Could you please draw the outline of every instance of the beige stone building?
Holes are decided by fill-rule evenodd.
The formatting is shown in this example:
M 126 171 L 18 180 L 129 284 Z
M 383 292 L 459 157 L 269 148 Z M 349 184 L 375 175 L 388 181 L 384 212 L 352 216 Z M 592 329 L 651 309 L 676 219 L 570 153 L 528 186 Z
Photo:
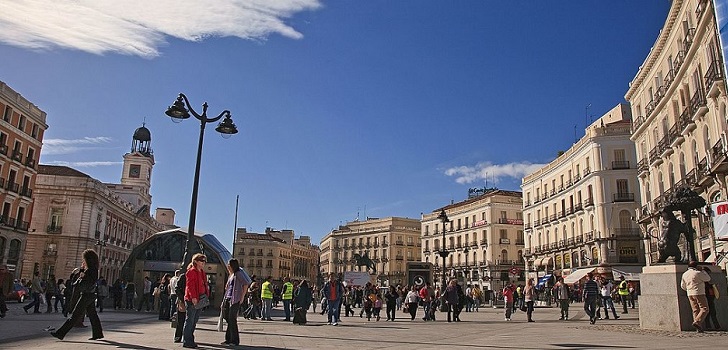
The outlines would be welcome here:
M 319 250 L 317 246 L 311 244 L 310 236 L 303 236 L 296 238 L 293 230 L 274 230 L 268 227 L 263 234 L 247 232 L 246 228 L 238 228 L 233 247 L 233 257 L 237 259 L 250 275 L 255 275 L 262 278 L 270 276 L 276 281 L 281 281 L 285 276 L 294 279 L 305 279 L 311 282 L 316 282 L 318 271 Z
M 364 221 L 355 220 L 333 230 L 324 237 L 321 242 L 321 271 L 325 275 L 331 272 L 342 273 L 346 271 L 358 271 L 361 269 L 355 266 L 354 253 L 362 256 L 366 253 L 376 266 L 376 280 L 383 285 L 406 284 L 407 262 L 421 262 L 420 221 L 415 219 L 396 217 L 386 218 L 368 218 Z M 365 271 L 362 266 L 361 271 Z
M 642 206 L 636 215 L 650 243 L 647 247 L 648 263 L 657 259 L 657 239 L 660 225 L 659 212 L 664 208 L 666 199 L 678 188 L 687 186 L 696 191 L 709 203 L 728 200 L 726 181 L 728 173 L 728 159 L 726 155 L 727 107 L 724 60 L 719 40 L 712 0 L 674 0 L 671 4 L 667 19 L 653 47 L 630 84 L 624 98 L 631 103 L 633 118 L 631 139 L 636 144 L 638 159 L 638 177 L 641 190 Z M 728 251 L 725 245 L 716 244 L 709 217 L 701 213 L 694 219 L 693 226 L 697 232 L 695 243 L 698 259 L 714 260 L 717 253 Z
M 133 248 L 154 233 L 169 228 L 150 216 L 151 197 L 149 193 L 153 160 L 150 131 L 143 126 L 134 131 L 131 152 L 124 155 L 124 166 L 120 185 L 103 183 L 80 171 L 64 166 L 39 165 L 34 196 L 36 203 L 33 208 L 33 219 L 23 262 L 23 277 L 30 277 L 34 271 L 39 271 L 44 279 L 54 274 L 57 278 L 67 278 L 75 267 L 81 266 L 80 254 L 86 249 L 96 249 L 100 257 L 100 275 L 112 281 L 120 276 L 121 268 Z M 171 215 L 173 223 L 174 210 L 162 209 L 165 215 Z
M 6 264 L 9 271 L 17 277 L 22 274 L 22 262 L 25 258 L 26 242 L 32 216 L 34 193 L 37 171 L 37 163 L 41 149 L 44 132 L 48 127 L 46 123 L 46 113 L 24 98 L 3 82 L 0 82 L 0 112 L 2 116 L 0 123 L 0 201 L 2 201 L 2 210 L 0 218 L 0 265 Z
M 522 197 L 521 192 L 502 190 L 490 188 L 486 189 L 471 189 L 469 199 L 449 205 L 422 216 L 422 247 L 423 261 L 434 264 L 435 284 L 441 285 L 443 264 L 440 251 L 445 248 L 449 253 L 445 260 L 445 269 L 447 277 L 455 277 L 467 284 L 476 284 L 481 286 L 484 291 L 501 288 L 507 280 L 522 281 L 522 263 L 524 243 L 523 238 Z M 439 216 L 443 209 L 450 221 L 443 226 Z M 514 267 L 519 269 L 517 274 L 512 275 L 508 272 Z
M 623 272 L 636 272 L 644 265 L 643 246 L 639 228 L 633 218 L 634 212 L 639 206 L 639 189 L 636 177 L 636 158 L 634 145 L 630 140 L 630 127 L 631 113 L 628 105 L 620 104 L 592 123 L 585 131 L 585 135 L 566 151 L 544 167 L 524 177 L 522 181 L 522 190 L 524 194 L 523 213 L 525 220 L 526 268 L 534 278 L 552 274 L 558 276 L 570 274 L 574 269 L 597 266 L 606 263 Z

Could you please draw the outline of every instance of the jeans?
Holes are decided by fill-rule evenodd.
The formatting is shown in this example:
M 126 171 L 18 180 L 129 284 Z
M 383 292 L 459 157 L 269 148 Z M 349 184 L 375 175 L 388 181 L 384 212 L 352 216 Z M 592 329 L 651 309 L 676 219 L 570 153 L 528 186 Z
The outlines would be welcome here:
M 103 305 L 105 298 L 105 297 L 98 296 L 97 299 L 97 305 L 99 309 L 99 312 L 103 312 Z
M 631 297 L 628 295 L 622 295 L 620 296 L 622 307 L 623 305 L 623 312 L 621 313 L 627 314 L 628 312 L 628 299 Z
M 263 303 L 262 314 L 261 318 L 264 320 L 270 320 L 271 318 L 270 314 L 272 307 L 272 299 L 268 299 L 264 298 L 262 299 Z
M 505 318 L 510 320 L 512 312 L 514 303 L 510 301 L 506 301 L 505 308 Z
M 126 309 L 130 310 L 134 308 L 133 307 L 134 293 L 127 293 L 126 296 Z
M 159 307 L 159 320 L 168 320 L 171 318 L 169 317 L 170 311 L 170 299 L 168 295 L 166 294 L 160 294 L 159 301 L 160 302 Z
M 335 322 L 339 321 L 337 319 L 338 311 L 340 303 L 340 300 L 328 300 L 327 305 L 328 303 L 327 312 L 328 310 L 327 319 L 329 323 Z
M 532 321 L 532 315 L 534 308 L 534 301 L 526 301 L 527 317 L 527 319 L 528 321 Z
M 150 309 L 150 301 L 153 300 L 151 293 L 143 293 L 140 301 L 139 304 L 137 311 L 141 311 L 143 305 L 146 305 L 146 311 L 149 311 Z
M 100 321 L 97 313 L 96 312 L 95 304 L 96 295 L 91 293 L 82 293 L 76 304 L 71 315 L 55 333 L 58 338 L 63 339 L 68 332 L 77 324 L 83 320 L 84 315 L 88 315 L 92 329 L 92 338 L 103 338 L 103 333 Z
M 424 302 L 423 303 L 423 308 L 425 316 L 424 315 L 424 320 L 429 320 L 429 316 L 431 307 L 431 303 L 430 301 L 426 301 Z
M 395 319 L 396 304 L 390 305 L 388 304 L 386 308 L 387 320 L 391 320 L 394 321 Z
M 23 307 L 26 311 L 30 309 L 30 308 L 34 308 L 34 313 L 39 313 L 40 303 L 41 305 L 40 298 L 40 293 L 34 292 L 31 293 L 33 300 L 33 301 L 27 305 Z
M 619 317 L 617 316 L 614 305 L 613 300 L 610 296 L 602 296 L 603 304 L 604 308 L 605 318 L 609 318 L 609 314 L 608 314 L 610 307 L 612 312 L 615 319 Z M 625 309 L 626 311 L 626 307 L 625 305 Z
M 61 294 L 57 294 L 55 297 L 54 308 L 55 312 L 58 312 L 58 306 L 59 302 L 61 306 L 61 310 L 65 310 L 64 300 L 64 296 Z
M 584 310 L 589 317 L 591 322 L 592 321 L 596 318 L 596 308 L 597 296 L 595 295 L 593 296 L 588 296 L 585 298 L 584 305 Z
M 196 345 L 194 338 L 194 333 L 200 314 L 200 310 L 194 308 L 194 304 L 189 301 L 185 301 L 186 305 L 186 316 L 184 324 L 183 335 L 183 344 L 188 346 L 192 346 Z
M 240 307 L 240 303 L 231 304 L 229 299 L 225 299 L 223 303 L 222 311 L 226 322 L 228 326 L 226 330 L 225 337 L 225 342 L 229 344 L 239 345 L 240 341 L 239 336 L 237 321 L 238 312 Z
M 288 321 L 290 321 L 291 311 L 291 300 L 289 299 L 284 299 L 283 302 L 285 316 L 285 320 Z
M 567 299 L 559 299 L 559 302 L 561 314 L 561 318 L 569 319 L 568 318 L 569 300 Z

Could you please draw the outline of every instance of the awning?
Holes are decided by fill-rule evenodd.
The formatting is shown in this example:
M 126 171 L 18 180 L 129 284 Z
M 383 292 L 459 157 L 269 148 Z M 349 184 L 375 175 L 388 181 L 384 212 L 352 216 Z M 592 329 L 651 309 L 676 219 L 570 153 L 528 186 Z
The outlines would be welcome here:
M 549 265 L 553 265 L 553 258 L 549 256 L 550 257 L 545 257 L 542 261 L 542 265 L 546 266 Z
M 576 283 L 586 276 L 586 275 L 594 270 L 593 268 L 586 268 L 582 269 L 576 270 L 564 278 L 564 283 L 568 284 L 572 284 Z
M 548 274 L 540 278 L 537 284 L 537 287 L 541 287 L 546 285 L 549 280 L 550 280 L 552 276 L 551 274 Z

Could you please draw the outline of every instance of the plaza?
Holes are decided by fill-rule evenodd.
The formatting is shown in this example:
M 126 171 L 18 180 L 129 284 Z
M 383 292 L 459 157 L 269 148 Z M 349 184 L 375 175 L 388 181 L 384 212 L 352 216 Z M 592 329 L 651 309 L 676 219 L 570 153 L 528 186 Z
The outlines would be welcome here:
M 343 317 L 339 326 L 326 325 L 326 317 L 309 311 L 307 325 L 299 326 L 282 321 L 282 308 L 275 308 L 273 315 L 274 321 L 247 320 L 239 318 L 241 349 L 339 349 L 343 348 L 438 349 L 447 344 L 449 349 L 593 349 L 597 348 L 656 349 L 722 348 L 728 338 L 728 332 L 708 332 L 701 334 L 690 332 L 648 331 L 639 329 L 637 308 L 617 320 L 601 320 L 590 326 L 580 303 L 573 303 L 569 321 L 558 321 L 559 308 L 537 308 L 534 313 L 535 323 L 527 323 L 523 312 L 515 313 L 511 322 L 504 322 L 502 308 L 481 307 L 478 312 L 462 313 L 462 322 L 447 323 L 445 313 L 438 313 L 436 322 L 423 322 L 421 309 L 416 320 L 410 321 L 408 317 L 398 318 L 395 322 L 375 321 L 357 317 Z M 59 313 L 25 315 L 19 304 L 11 303 L 9 315 L 0 321 L 0 349 L 23 349 L 32 348 L 57 349 L 182 349 L 181 344 L 172 343 L 173 330 L 167 321 L 158 321 L 156 313 L 145 313 L 108 310 L 100 314 L 105 338 L 99 341 L 89 341 L 90 329 L 73 329 L 62 342 L 47 334 L 43 329 L 49 326 L 59 327 L 63 320 Z M 217 317 L 215 310 L 208 310 L 199 321 L 195 336 L 201 349 L 215 349 L 228 348 L 220 344 L 225 334 L 216 331 Z M 405 315 L 398 311 L 397 317 Z

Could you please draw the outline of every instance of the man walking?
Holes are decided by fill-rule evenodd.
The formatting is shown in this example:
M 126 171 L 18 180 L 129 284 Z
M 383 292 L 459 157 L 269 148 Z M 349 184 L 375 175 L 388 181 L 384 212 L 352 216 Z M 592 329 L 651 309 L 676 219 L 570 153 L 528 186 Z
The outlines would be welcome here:
M 561 315 L 559 320 L 568 320 L 568 313 L 570 297 L 570 290 L 567 284 L 564 282 L 563 277 L 560 277 L 558 281 L 554 287 L 555 295 L 558 301 L 560 307 Z
M 328 319 L 328 324 L 336 326 L 338 325 L 338 310 L 341 303 L 341 298 L 343 297 L 344 291 L 342 284 L 336 279 L 336 275 L 332 272 L 329 276 L 329 280 L 324 284 L 323 289 L 323 293 L 327 302 L 328 307 L 327 308 L 328 314 L 327 321 Z
M 710 275 L 704 271 L 697 268 L 698 266 L 696 261 L 690 261 L 688 270 L 682 275 L 681 282 L 681 288 L 687 292 L 688 297 L 693 313 L 693 318 L 694 322 L 692 324 L 696 329 L 698 333 L 703 333 L 703 325 L 702 323 L 708 314 L 708 309 L 707 298 L 705 292 L 705 283 L 710 281 Z
M 590 319 L 590 324 L 595 324 L 596 320 L 596 306 L 597 298 L 599 294 L 599 288 L 597 283 L 594 279 L 593 275 L 590 271 L 587 275 L 588 280 L 585 282 L 583 290 L 584 310 Z
M 609 319 L 609 309 L 611 308 L 612 313 L 615 319 L 620 319 L 616 312 L 611 294 L 614 288 L 613 284 L 609 281 L 604 279 L 601 281 L 603 282 L 600 288 L 602 300 L 604 311 L 605 319 Z
M 293 297 L 293 289 L 294 289 L 293 285 L 290 281 L 289 277 L 284 277 L 284 283 L 282 293 L 282 298 L 284 309 L 285 317 L 285 321 L 290 322 L 291 312 L 291 304 Z
M 141 311 L 142 309 L 143 304 L 146 305 L 146 311 L 149 312 L 150 310 L 150 302 L 152 299 L 152 293 L 151 295 L 152 288 L 152 284 L 148 276 L 144 276 L 143 286 L 143 290 L 142 297 L 139 303 L 139 305 L 137 311 Z
M 34 301 L 23 307 L 24 310 L 27 314 L 30 308 L 34 308 L 34 313 L 40 313 L 39 309 L 41 303 L 40 296 L 43 290 L 41 285 L 41 281 L 39 276 L 39 272 L 35 271 L 31 284 L 31 294 Z

